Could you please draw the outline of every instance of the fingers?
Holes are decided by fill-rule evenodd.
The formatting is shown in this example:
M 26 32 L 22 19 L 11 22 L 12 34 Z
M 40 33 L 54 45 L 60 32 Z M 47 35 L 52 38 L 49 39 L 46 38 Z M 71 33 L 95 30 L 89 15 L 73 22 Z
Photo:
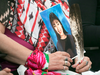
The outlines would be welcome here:
M 10 74 L 6 74 L 9 75 L 14 75 L 12 73 L 8 73 Z
M 49 55 L 51 56 L 61 60 L 65 60 L 67 56 L 69 62 L 72 62 L 72 59 L 71 59 L 69 54 L 66 52 L 58 51 Z
M 72 62 L 72 59 L 71 59 L 69 54 L 65 52 L 57 51 L 59 52 L 57 52 L 50 54 L 49 55 L 49 65 L 48 70 L 68 70 L 70 68 L 67 68 L 71 65 L 70 62 Z
M 72 62 L 72 59 L 68 57 L 64 56 L 63 59 L 65 61 Z M 67 57 L 67 61 L 66 59 Z
M 91 66 L 92 63 L 88 57 L 84 57 L 84 58 L 80 64 L 77 63 L 71 67 L 76 68 L 76 72 L 82 73 L 80 72 L 88 71 Z
M 59 65 L 57 66 L 52 66 L 52 69 L 49 71 L 53 70 L 51 71 L 58 70 L 66 70 L 70 69 L 66 66 Z M 49 70 L 49 69 L 48 68 L 48 70 Z
M 83 72 L 88 71 L 91 66 L 90 64 L 92 63 L 89 61 L 88 65 L 81 67 L 83 66 L 76 68 L 76 72 L 80 72 L 79 73 Z M 85 63 L 86 65 L 86 62 Z
M 3 69 L 3 70 L 9 73 L 10 72 L 12 71 L 8 68 L 7 68 Z
M 14 75 L 11 73 L 7 71 L 10 69 L 7 68 L 3 69 L 1 72 L 0 70 L 0 75 Z
M 58 53 L 60 53 L 64 56 L 70 57 L 70 55 L 66 52 L 62 52 L 58 51 Z
M 70 57 L 69 53 L 62 51 L 58 51 L 53 54 L 59 54 L 65 56 Z
M 64 61 L 64 66 L 68 66 L 69 67 L 71 65 L 69 61 Z
M 63 60 L 64 58 L 65 62 L 67 57 L 67 61 L 72 62 L 72 59 L 71 59 L 69 54 L 66 52 L 57 51 L 58 55 L 62 55 L 60 57 L 62 56 L 61 60 L 62 58 Z
M 11 73 L 7 74 L 10 75 L 14 75 Z

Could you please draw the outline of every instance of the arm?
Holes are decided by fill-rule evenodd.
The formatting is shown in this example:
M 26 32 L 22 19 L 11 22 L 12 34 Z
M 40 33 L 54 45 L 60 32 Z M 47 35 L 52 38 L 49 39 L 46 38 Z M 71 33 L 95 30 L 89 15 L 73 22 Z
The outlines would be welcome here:
M 15 63 L 24 65 L 28 57 L 32 51 L 25 47 L 19 44 L 10 38 L 5 35 L 4 36 L 5 28 L 0 22 L 0 51 L 3 53 L 9 54 L 4 58 L 10 61 Z
M 0 33 L 5 33 L 5 28 L 0 22 Z

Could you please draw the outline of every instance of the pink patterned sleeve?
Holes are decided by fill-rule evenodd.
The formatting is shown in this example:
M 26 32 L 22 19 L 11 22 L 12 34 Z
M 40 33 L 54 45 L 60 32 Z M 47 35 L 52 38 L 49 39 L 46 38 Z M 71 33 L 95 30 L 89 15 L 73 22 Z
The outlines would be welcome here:
M 48 69 L 49 58 L 48 54 L 42 52 L 36 49 L 37 50 L 35 50 L 31 53 L 27 59 L 25 66 L 28 67 L 29 67 L 35 70 L 38 69 L 42 69 L 43 70 Z
M 37 70 L 33 70 L 30 68 L 25 71 L 25 75 L 63 75 L 63 74 L 51 71 L 52 72 L 48 71 Z

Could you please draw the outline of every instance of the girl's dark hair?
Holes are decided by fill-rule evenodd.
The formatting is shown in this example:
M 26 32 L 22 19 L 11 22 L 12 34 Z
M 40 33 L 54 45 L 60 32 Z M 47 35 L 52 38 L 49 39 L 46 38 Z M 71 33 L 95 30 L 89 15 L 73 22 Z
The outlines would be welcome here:
M 52 25 L 53 20 L 56 19 L 61 23 L 57 16 L 53 13 L 51 12 L 49 16 L 51 25 Z
M 50 22 L 52 26 L 53 29 L 53 27 L 52 23 L 54 19 L 58 20 L 62 26 L 64 33 L 64 34 L 68 34 L 67 33 L 64 28 L 61 22 L 56 15 L 52 12 L 51 12 L 49 16 Z M 60 35 L 55 31 L 55 28 L 54 30 L 58 38 L 60 39 Z

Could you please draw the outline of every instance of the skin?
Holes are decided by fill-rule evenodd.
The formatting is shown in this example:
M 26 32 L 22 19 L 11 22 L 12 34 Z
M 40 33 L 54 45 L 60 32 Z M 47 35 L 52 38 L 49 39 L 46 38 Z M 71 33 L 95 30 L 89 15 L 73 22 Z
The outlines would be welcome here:
M 0 22 L 0 50 L 2 53 L 9 54 L 4 58 L 7 60 L 15 63 L 24 65 L 26 61 L 28 56 L 29 56 L 32 51 L 25 47 L 16 42 L 4 34 L 5 30 L 5 28 Z
M 81 63 L 80 64 L 76 62 L 78 61 L 77 57 L 75 60 L 76 63 L 73 65 L 71 66 L 74 68 L 76 68 L 76 72 L 80 72 L 78 73 L 84 72 L 89 70 L 89 68 L 91 68 L 92 63 L 88 57 L 84 57 Z M 88 61 L 88 65 L 86 65 L 86 61 Z
M 12 71 L 8 68 L 3 69 L 1 72 L 0 70 L 0 75 L 12 75 L 14 74 L 10 73 Z
M 3 59 L 5 59 L 12 62 L 19 64 L 25 65 L 25 63 L 28 57 L 32 51 L 29 49 L 21 45 L 4 34 L 5 30 L 5 28 L 0 22 L 0 51 L 3 53 L 9 54 Z M 48 70 L 63 70 L 64 68 L 64 61 L 66 58 L 67 56 L 68 60 L 68 63 L 65 67 L 66 70 L 70 69 L 68 67 L 70 66 L 70 62 L 72 62 L 72 59 L 71 59 L 69 54 L 65 52 L 57 51 L 57 52 L 50 54 L 49 55 L 49 65 Z M 85 71 L 90 68 L 87 67 L 86 69 L 82 67 L 86 67 L 85 64 L 81 64 L 81 70 L 83 68 L 82 72 L 83 71 Z M 79 66 L 75 67 L 77 66 L 72 66 L 76 68 Z M 89 59 L 88 57 L 88 61 L 91 62 Z M 87 60 L 87 58 L 84 59 Z M 89 65 L 91 65 L 90 62 Z
M 54 19 L 52 23 L 53 27 L 58 34 L 60 35 L 61 39 L 66 39 L 67 37 L 68 36 L 64 34 L 62 26 L 60 22 L 56 19 Z

